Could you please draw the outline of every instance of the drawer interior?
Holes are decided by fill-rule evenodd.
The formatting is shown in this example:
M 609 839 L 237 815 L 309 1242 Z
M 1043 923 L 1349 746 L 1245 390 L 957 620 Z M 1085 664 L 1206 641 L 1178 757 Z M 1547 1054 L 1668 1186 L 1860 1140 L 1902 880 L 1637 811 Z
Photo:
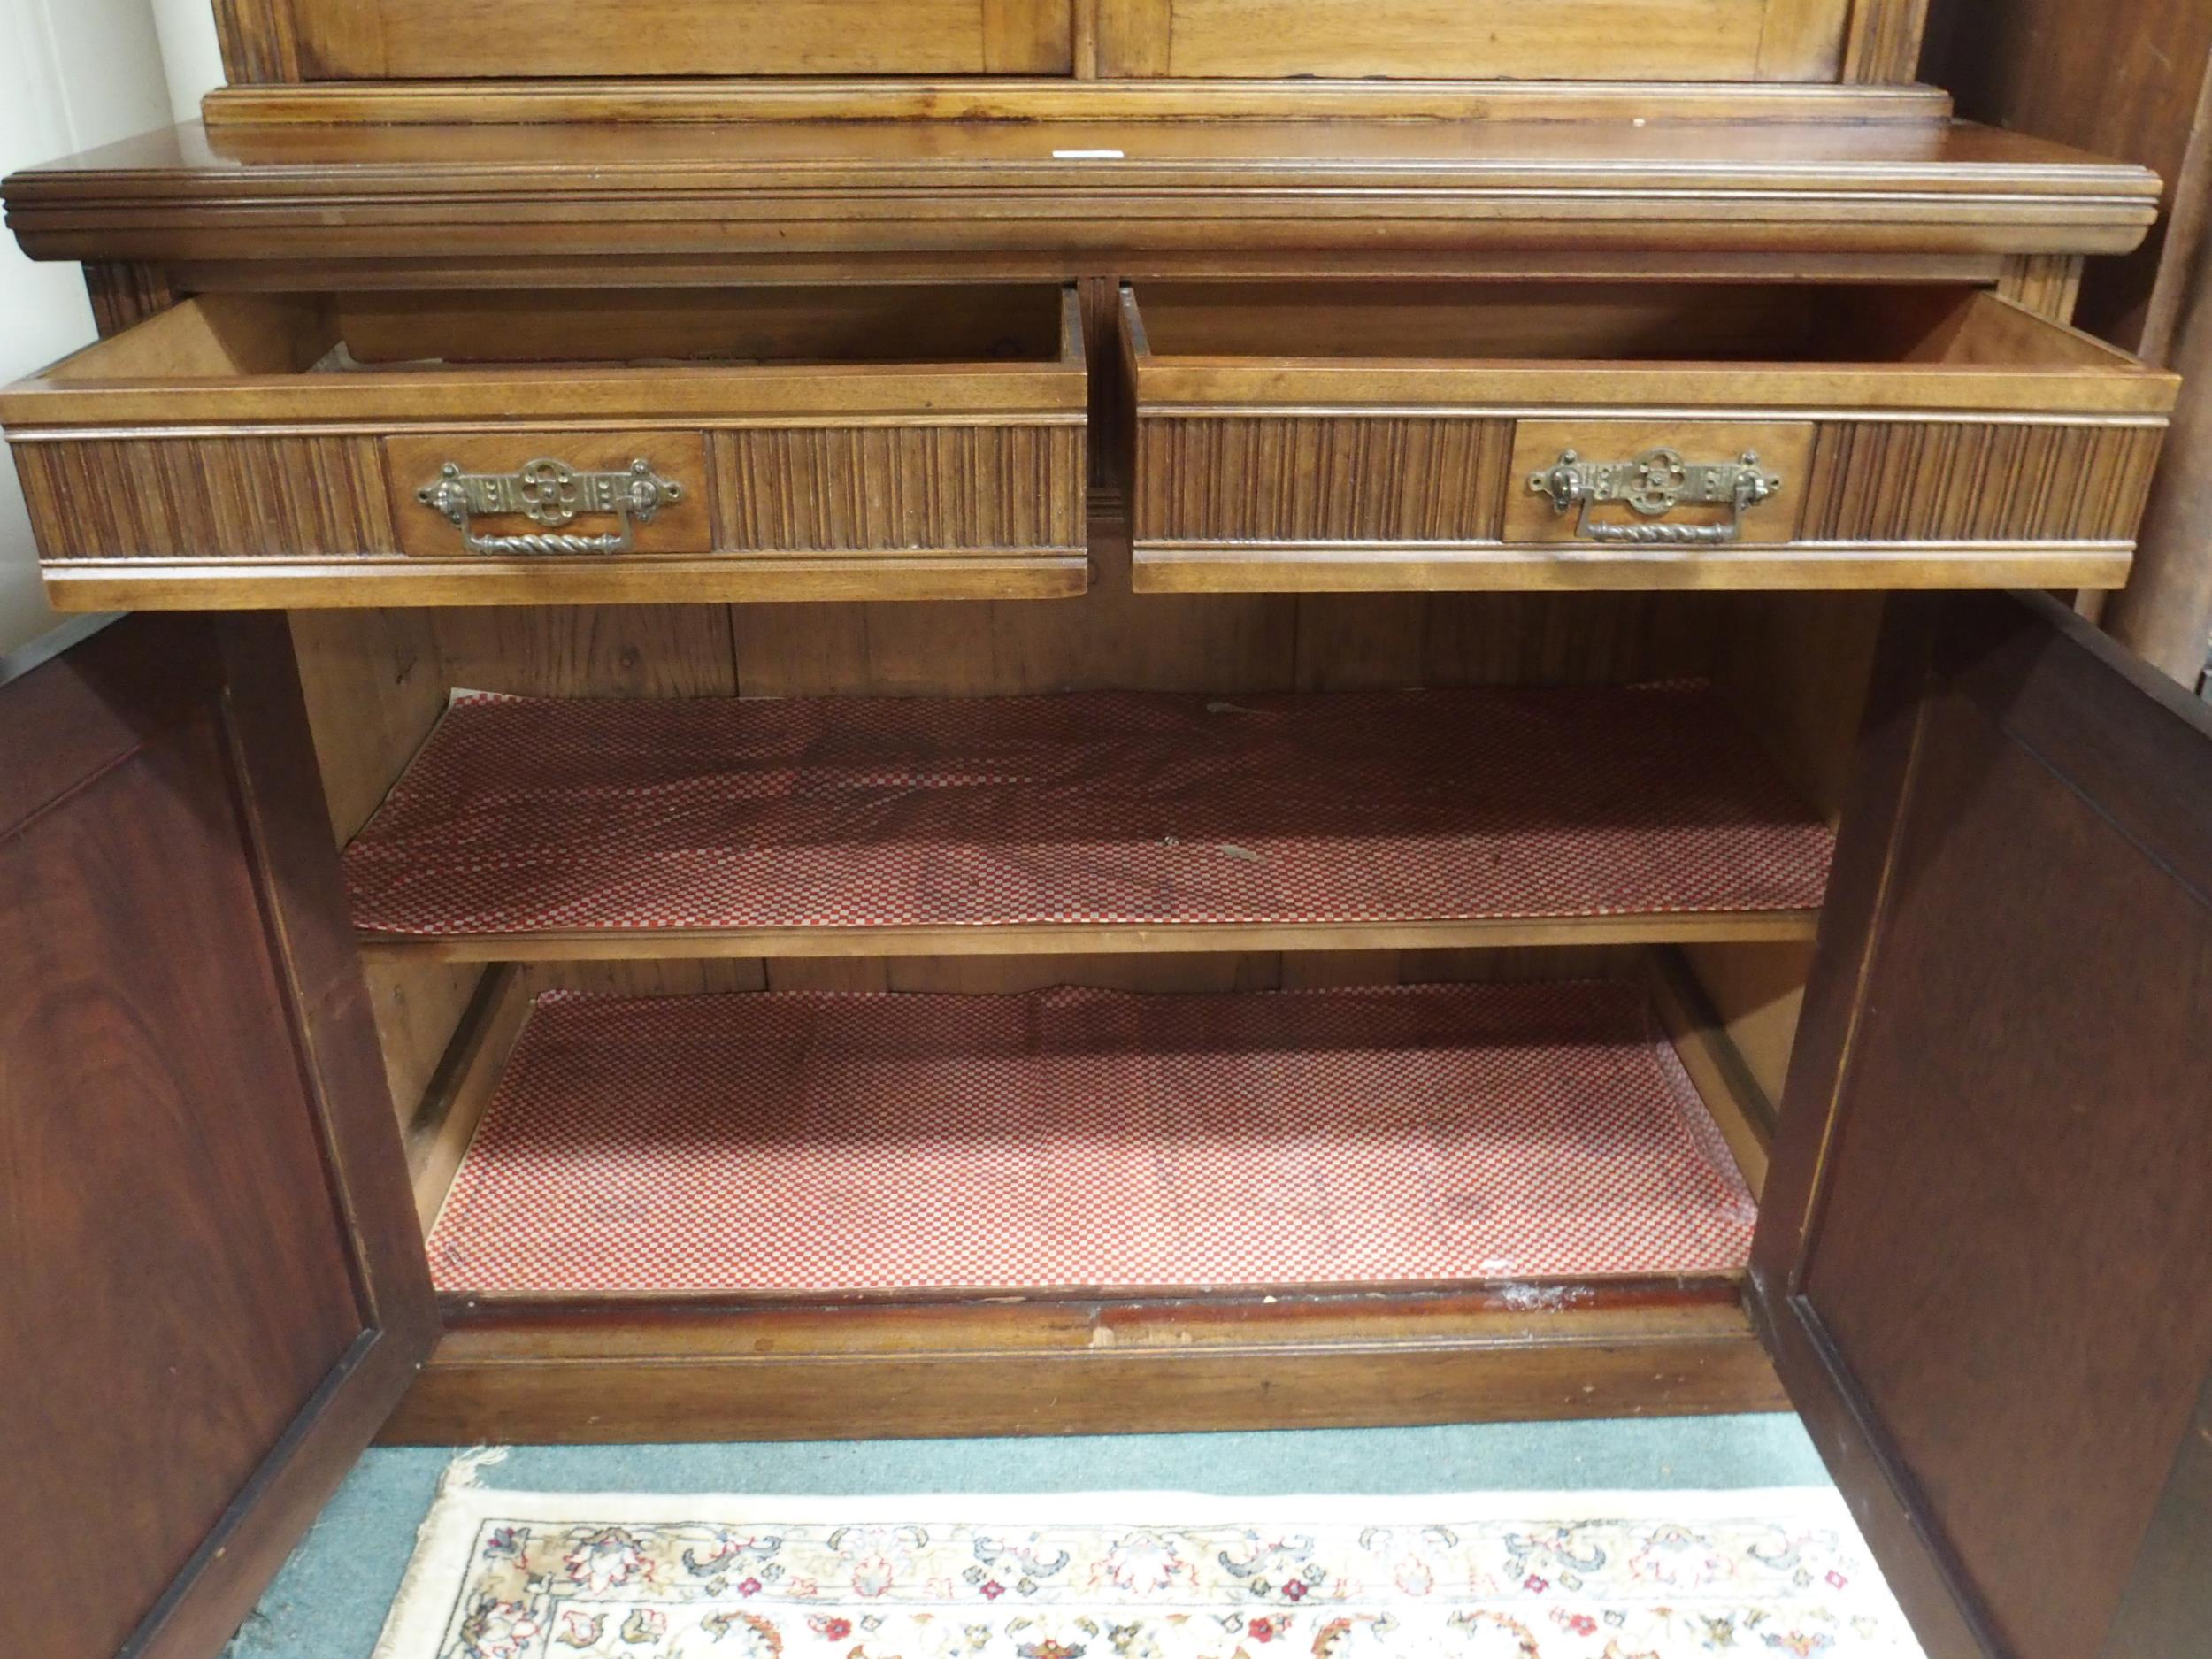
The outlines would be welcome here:
M 2116 367 L 2131 360 L 2087 336 L 2039 320 L 1987 293 L 1955 287 L 1912 285 L 1777 285 L 1707 283 L 1256 284 L 1145 283 L 1134 290 L 1144 349 L 1154 359 L 1445 360 L 1777 363 Z
M 209 379 L 482 367 L 806 366 L 1061 363 L 1071 347 L 1057 287 L 988 285 L 933 287 L 812 287 L 726 289 L 480 291 L 202 296 L 58 365 L 45 378 L 61 381 Z

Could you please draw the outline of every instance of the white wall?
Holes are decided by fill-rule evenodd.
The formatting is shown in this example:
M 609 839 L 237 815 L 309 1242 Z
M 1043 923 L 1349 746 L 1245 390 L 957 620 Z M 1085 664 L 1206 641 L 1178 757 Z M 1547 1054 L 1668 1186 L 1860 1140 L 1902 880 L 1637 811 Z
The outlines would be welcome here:
M 0 0 L 0 173 L 105 143 L 195 115 L 200 94 L 221 78 L 207 0 Z M 80 271 L 73 265 L 35 264 L 22 256 L 11 237 L 0 236 L 0 380 L 19 377 L 89 342 L 96 334 Z M 40 598 L 33 548 L 13 466 L 0 465 L 0 652 L 42 632 L 57 620 Z
M 211 0 L 150 0 L 175 119 L 180 122 L 197 119 L 201 97 L 224 80 Z

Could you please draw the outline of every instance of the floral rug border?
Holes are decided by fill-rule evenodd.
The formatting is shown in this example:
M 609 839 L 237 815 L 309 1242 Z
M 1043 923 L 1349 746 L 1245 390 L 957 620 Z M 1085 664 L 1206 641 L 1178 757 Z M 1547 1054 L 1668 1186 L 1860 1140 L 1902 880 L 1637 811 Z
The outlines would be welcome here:
M 1441 1659 L 1920 1659 L 1839 1494 L 1825 1488 L 1233 1498 L 1174 1493 L 854 1498 L 510 1492 L 469 1485 L 473 1469 L 459 1466 L 428 1517 L 374 1659 L 1242 1659 L 1438 1655 Z

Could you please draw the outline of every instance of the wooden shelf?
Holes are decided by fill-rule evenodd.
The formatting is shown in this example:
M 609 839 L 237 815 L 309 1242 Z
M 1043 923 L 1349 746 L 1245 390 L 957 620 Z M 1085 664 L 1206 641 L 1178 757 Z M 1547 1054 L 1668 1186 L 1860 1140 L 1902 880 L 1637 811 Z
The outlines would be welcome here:
M 451 960 L 1146 952 L 1801 939 L 1811 936 L 1833 843 L 1831 831 L 1780 780 L 1708 688 L 1667 687 L 1202 697 L 1123 693 L 979 700 L 457 700 L 344 858 L 355 918 L 371 949 Z
M 1002 996 L 762 993 L 687 997 L 541 996 L 513 1048 L 428 1238 L 433 1276 L 443 1294 L 472 1302 L 587 1298 L 959 1298 L 970 1295 L 1135 1294 L 1735 1278 L 1745 1267 L 1755 1202 L 1640 983 L 1538 981 L 1178 996 L 1071 988 Z

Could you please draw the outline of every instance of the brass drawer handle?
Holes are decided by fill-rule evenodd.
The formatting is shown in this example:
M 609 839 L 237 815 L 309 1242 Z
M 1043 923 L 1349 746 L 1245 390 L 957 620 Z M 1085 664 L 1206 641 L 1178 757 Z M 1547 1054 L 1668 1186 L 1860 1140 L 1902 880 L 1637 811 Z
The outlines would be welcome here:
M 1755 452 L 1747 451 L 1737 462 L 1686 463 L 1677 450 L 1662 447 L 1624 462 L 1585 463 L 1574 449 L 1564 450 L 1551 469 L 1531 475 L 1530 489 L 1548 496 L 1559 514 L 1580 504 L 1576 538 L 1603 542 L 1720 544 L 1739 539 L 1742 513 L 1777 494 L 1784 485 L 1781 477 L 1763 472 Z M 1727 522 L 1709 525 L 1646 523 L 1592 524 L 1589 514 L 1594 504 L 1621 503 L 1645 518 L 1654 518 L 1685 504 L 1727 504 L 1732 511 Z
M 681 485 L 656 473 L 645 458 L 634 459 L 627 472 L 579 472 L 558 459 L 539 458 L 506 475 L 464 473 L 457 463 L 446 461 L 436 481 L 418 490 L 417 498 L 459 527 L 465 552 L 494 556 L 578 556 L 620 554 L 633 549 L 635 525 L 650 522 L 663 507 L 683 499 Z M 542 527 L 540 533 L 482 536 L 472 526 L 474 516 L 520 516 Z M 560 533 L 563 527 L 584 514 L 617 514 L 619 532 L 593 535 Z

